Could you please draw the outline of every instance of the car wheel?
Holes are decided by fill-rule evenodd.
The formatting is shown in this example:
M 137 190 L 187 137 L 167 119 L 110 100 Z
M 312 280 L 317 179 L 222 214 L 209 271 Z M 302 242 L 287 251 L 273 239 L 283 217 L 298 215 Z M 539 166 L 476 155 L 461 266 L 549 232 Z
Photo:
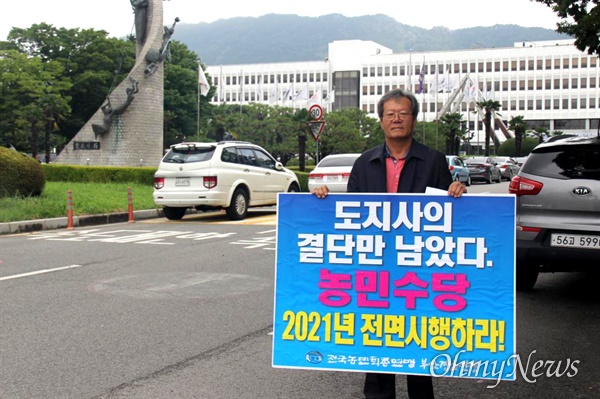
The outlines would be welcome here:
M 516 289 L 519 291 L 529 291 L 533 289 L 537 280 L 539 273 L 539 269 L 537 265 L 526 263 L 518 263 L 516 269 Z
M 296 183 L 292 183 L 289 188 L 288 191 L 289 192 L 300 192 L 300 190 Z
M 226 210 L 228 217 L 232 220 L 240 220 L 244 219 L 247 214 L 248 210 L 248 196 L 245 190 L 241 188 L 237 188 L 234 192 L 231 202 L 230 206 Z
M 486 177 L 485 180 L 486 184 L 491 184 L 492 182 L 492 176 L 491 172 L 489 172 Z
M 170 220 L 181 220 L 185 214 L 187 209 L 188 208 L 182 207 L 164 207 L 163 209 L 163 213 L 166 218 Z
M 502 175 L 500 172 L 498 175 L 497 183 L 501 183 L 502 181 Z
M 468 176 L 466 184 L 466 186 L 471 186 L 472 181 L 470 176 Z
M 513 176 L 513 171 L 511 170 L 509 170 L 508 179 L 506 179 L 510 182 L 512 180 Z

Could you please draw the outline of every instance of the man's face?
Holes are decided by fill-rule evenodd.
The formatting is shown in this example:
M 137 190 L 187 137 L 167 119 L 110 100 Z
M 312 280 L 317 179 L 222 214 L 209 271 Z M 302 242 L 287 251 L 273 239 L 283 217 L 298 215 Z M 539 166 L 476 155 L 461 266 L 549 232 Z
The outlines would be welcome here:
M 399 139 L 411 137 L 413 131 L 417 123 L 416 119 L 412 115 L 411 103 L 409 99 L 404 97 L 399 100 L 391 99 L 387 101 L 383 104 L 383 116 L 380 120 L 380 124 L 385 134 L 386 139 Z

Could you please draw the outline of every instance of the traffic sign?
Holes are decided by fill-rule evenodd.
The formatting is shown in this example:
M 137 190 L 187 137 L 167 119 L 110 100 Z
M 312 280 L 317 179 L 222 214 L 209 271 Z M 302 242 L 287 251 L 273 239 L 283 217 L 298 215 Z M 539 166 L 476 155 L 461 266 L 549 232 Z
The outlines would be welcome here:
M 317 121 L 322 119 L 323 115 L 323 110 L 321 106 L 317 104 L 313 104 L 309 109 L 309 114 L 314 121 Z
M 323 130 L 326 122 L 325 120 L 320 120 L 316 121 L 308 122 L 311 132 L 315 141 L 318 141 L 319 136 Z

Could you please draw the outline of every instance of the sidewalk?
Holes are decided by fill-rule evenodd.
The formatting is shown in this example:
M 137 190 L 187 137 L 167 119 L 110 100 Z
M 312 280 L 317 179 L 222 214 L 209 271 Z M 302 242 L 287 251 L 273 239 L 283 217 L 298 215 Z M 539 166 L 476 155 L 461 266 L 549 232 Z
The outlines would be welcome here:
M 4 223 L 0 223 L 0 235 L 32 232 L 37 231 L 66 228 L 68 225 L 68 217 L 59 217 L 61 218 L 41 219 L 25 221 L 19 221 Z M 103 224 L 112 223 L 120 223 L 129 221 L 129 216 L 128 212 L 123 212 L 119 213 L 105 214 L 95 215 L 73 216 L 73 227 L 79 227 Z M 147 210 L 134 211 L 133 216 L 134 220 L 139 220 L 163 217 L 163 213 L 162 209 L 153 209 Z

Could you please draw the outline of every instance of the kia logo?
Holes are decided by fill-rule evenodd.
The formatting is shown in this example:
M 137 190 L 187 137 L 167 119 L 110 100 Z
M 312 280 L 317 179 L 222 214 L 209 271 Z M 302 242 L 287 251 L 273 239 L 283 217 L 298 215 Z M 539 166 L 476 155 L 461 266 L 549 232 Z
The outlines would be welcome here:
M 582 196 L 587 195 L 591 193 L 591 189 L 587 187 L 577 187 L 573 189 L 573 193 L 577 195 Z

